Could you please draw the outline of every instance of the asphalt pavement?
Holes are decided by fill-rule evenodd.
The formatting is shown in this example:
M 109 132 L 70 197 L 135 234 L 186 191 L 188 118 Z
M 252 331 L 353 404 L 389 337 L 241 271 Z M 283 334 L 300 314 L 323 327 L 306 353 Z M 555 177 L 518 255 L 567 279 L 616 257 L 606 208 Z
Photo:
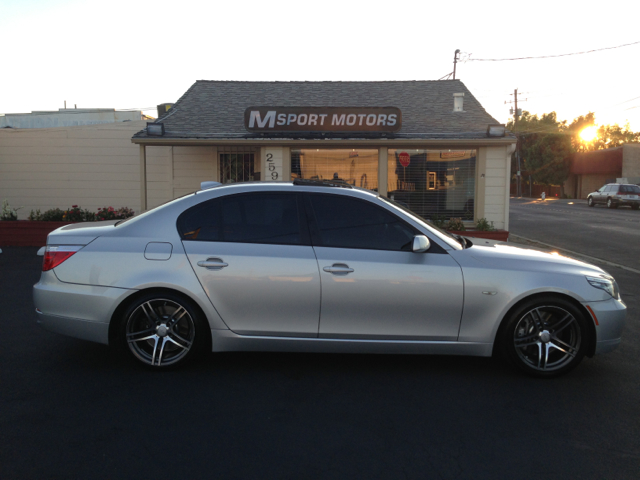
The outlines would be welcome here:
M 427 478 L 496 479 L 637 478 L 640 467 L 640 384 L 637 273 L 608 267 L 617 278 L 630 311 L 621 348 L 609 354 L 587 359 L 572 373 L 554 380 L 531 379 L 492 359 L 472 357 L 253 353 L 212 354 L 187 368 L 164 372 L 147 371 L 105 346 L 56 335 L 36 326 L 30 287 L 38 280 L 41 261 L 32 247 L 6 247 L 0 257 L 0 479 L 141 478 L 319 479 L 330 478 L 420 479 Z
M 609 209 L 603 206 L 588 207 L 586 200 L 571 200 L 550 198 L 546 200 L 522 198 L 512 198 L 510 204 L 510 233 L 574 252 L 632 268 L 640 272 L 640 210 L 633 210 L 628 207 Z

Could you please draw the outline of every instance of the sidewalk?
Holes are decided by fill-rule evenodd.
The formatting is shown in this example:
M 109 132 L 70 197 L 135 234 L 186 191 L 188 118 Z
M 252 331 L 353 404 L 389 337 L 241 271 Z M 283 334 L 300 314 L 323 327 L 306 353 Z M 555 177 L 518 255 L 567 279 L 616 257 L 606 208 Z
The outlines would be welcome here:
M 562 199 L 555 197 L 547 197 L 544 201 L 540 198 L 524 197 L 519 197 L 511 196 L 509 200 L 515 200 L 517 201 L 535 204 L 558 204 L 567 205 L 578 204 L 587 205 L 587 199 Z

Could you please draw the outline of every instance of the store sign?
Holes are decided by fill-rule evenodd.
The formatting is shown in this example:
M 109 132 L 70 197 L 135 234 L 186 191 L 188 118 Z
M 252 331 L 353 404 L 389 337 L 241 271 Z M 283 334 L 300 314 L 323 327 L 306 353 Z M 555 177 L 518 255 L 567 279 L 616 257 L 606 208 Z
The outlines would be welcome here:
M 395 107 L 250 107 L 245 110 L 244 121 L 246 129 L 251 132 L 395 132 L 400 131 L 402 120 L 401 110 Z

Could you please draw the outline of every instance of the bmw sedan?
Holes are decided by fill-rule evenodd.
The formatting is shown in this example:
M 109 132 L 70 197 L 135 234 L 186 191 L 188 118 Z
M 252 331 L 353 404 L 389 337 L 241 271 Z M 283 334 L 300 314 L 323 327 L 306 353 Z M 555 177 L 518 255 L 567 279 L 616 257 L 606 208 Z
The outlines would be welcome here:
M 626 311 L 615 280 L 601 268 L 563 256 L 504 245 L 476 246 L 469 239 L 444 233 L 400 205 L 376 193 L 337 183 L 301 181 L 215 184 L 127 220 L 70 225 L 57 229 L 48 236 L 40 281 L 34 287 L 34 299 L 39 323 L 48 330 L 87 340 L 121 347 L 131 358 L 157 370 L 182 364 L 207 351 L 265 351 L 499 355 L 528 374 L 549 378 L 568 372 L 586 356 L 608 352 L 620 344 Z

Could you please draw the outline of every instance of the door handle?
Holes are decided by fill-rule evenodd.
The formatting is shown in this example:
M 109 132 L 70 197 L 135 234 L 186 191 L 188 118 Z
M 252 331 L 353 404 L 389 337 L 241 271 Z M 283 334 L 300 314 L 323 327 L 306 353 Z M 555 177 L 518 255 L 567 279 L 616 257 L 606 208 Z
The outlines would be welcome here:
M 228 266 L 228 263 L 223 262 L 221 258 L 208 258 L 205 262 L 205 260 L 197 262 L 197 265 L 200 267 L 206 268 L 210 270 L 220 270 L 223 268 Z
M 323 270 L 326 272 L 339 275 L 345 275 L 349 273 L 354 272 L 354 269 L 350 268 L 348 265 L 340 263 L 336 263 L 331 266 L 324 267 Z

